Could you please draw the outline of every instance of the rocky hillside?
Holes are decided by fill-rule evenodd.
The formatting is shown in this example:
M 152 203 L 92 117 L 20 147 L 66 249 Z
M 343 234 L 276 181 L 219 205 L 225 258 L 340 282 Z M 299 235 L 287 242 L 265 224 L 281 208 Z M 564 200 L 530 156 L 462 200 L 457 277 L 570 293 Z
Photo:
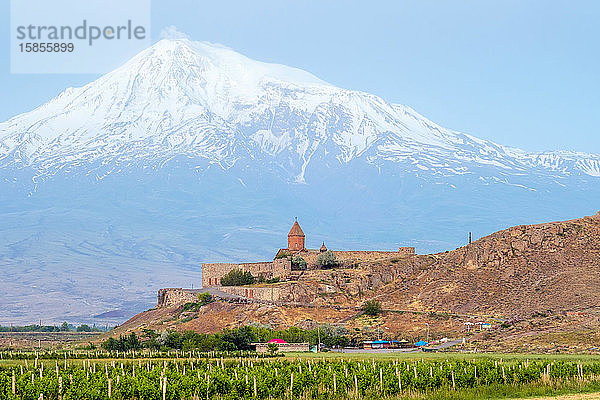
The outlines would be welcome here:
M 381 259 L 360 263 L 353 268 L 307 271 L 296 281 L 275 285 L 280 297 L 274 302 L 256 300 L 248 302 L 219 300 L 203 307 L 197 312 L 184 312 L 181 304 L 170 304 L 139 314 L 117 329 L 114 334 L 147 328 L 159 330 L 171 329 L 216 332 L 226 328 L 255 323 L 281 328 L 292 326 L 310 327 L 318 323 L 339 324 L 360 330 L 385 327 L 392 333 L 418 338 L 427 322 L 434 333 L 449 336 L 466 335 L 464 322 L 489 321 L 496 327 L 490 332 L 476 332 L 471 341 L 481 348 L 523 350 L 531 341 L 538 342 L 539 351 L 558 346 L 561 341 L 567 341 L 563 348 L 584 349 L 589 343 L 583 344 L 579 338 L 590 337 L 585 333 L 597 326 L 600 308 L 600 213 L 594 216 L 568 221 L 515 227 L 495 233 L 456 250 L 437 254 Z M 377 298 L 385 308 L 383 314 L 374 320 L 359 317 L 362 301 Z
M 469 245 L 450 252 L 421 257 L 418 269 L 387 286 L 382 301 L 391 307 L 402 306 L 413 309 L 440 310 L 459 313 L 483 313 L 506 317 L 527 316 L 537 312 L 596 311 L 600 306 L 600 213 L 594 216 L 568 221 L 526 226 L 518 226 L 492 234 Z

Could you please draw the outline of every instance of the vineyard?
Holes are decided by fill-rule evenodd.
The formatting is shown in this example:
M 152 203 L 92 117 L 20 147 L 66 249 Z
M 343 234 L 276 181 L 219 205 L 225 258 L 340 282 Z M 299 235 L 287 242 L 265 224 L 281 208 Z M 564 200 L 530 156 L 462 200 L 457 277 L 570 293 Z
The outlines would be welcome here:
M 537 383 L 595 380 L 600 374 L 600 362 L 556 361 L 522 361 L 506 362 L 490 359 L 468 360 L 370 360 L 318 359 L 292 360 L 275 357 L 258 358 L 240 354 L 235 358 L 197 358 L 192 352 L 167 359 L 144 358 L 80 359 L 63 358 L 51 359 L 51 355 L 32 357 L 15 354 L 2 356 L 6 365 L 0 367 L 0 399 L 53 400 L 87 399 L 160 400 L 191 399 L 275 399 L 381 398 L 420 393 L 427 394 L 442 390 L 457 391 L 464 389 L 500 385 L 516 386 Z

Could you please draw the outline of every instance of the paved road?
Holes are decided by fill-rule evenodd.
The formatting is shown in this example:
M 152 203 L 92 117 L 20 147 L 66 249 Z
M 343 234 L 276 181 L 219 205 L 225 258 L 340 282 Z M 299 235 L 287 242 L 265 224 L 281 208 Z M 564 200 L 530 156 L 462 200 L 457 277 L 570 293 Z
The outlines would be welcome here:
M 439 345 L 427 347 L 430 349 L 439 350 L 448 348 L 453 346 L 462 344 L 463 343 L 463 339 L 459 339 L 455 340 L 449 341 L 441 344 Z

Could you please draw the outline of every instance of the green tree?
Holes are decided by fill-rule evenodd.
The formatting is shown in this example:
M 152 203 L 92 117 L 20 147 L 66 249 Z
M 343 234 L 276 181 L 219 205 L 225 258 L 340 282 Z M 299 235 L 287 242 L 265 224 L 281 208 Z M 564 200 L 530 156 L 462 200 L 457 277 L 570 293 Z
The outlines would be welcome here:
M 124 349 L 122 350 L 137 350 L 141 348 L 141 345 L 139 340 L 134 332 L 132 332 L 127 338 L 127 343 Z
M 83 324 L 79 326 L 78 326 L 76 330 L 78 332 L 92 332 L 92 328 L 88 325 L 87 324 Z
M 317 266 L 321 268 L 333 268 L 337 266 L 338 262 L 334 252 L 330 250 L 327 250 L 327 251 L 318 256 L 317 262 Z
M 252 274 L 248 271 L 242 271 L 238 269 L 233 269 L 221 278 L 221 285 L 226 286 L 240 286 L 254 284 L 256 280 Z
M 372 316 L 377 316 L 381 311 L 381 307 L 380 303 L 376 300 L 369 300 L 365 302 L 364 302 L 362 306 L 362 310 L 364 314 Z
M 217 350 L 222 351 L 234 351 L 238 350 L 238 349 L 234 343 L 226 341 L 220 341 L 217 346 Z
M 101 343 L 101 347 L 108 351 L 114 351 L 119 350 L 119 341 L 111 337 Z
M 166 347 L 174 349 L 181 349 L 182 345 L 182 341 L 181 334 L 177 332 L 173 331 L 168 331 L 163 339 L 162 335 L 161 338 L 163 342 L 163 343 Z
M 229 342 L 233 344 L 237 350 L 251 350 L 251 343 L 256 342 L 258 338 L 257 337 L 255 329 L 249 326 L 245 326 L 243 327 L 224 331 L 220 338 L 224 342 Z
M 267 345 L 267 349 L 271 355 L 275 354 L 279 349 L 279 346 L 276 344 L 278 343 L 268 343 Z
M 66 332 L 70 330 L 67 322 L 63 322 L 60 328 L 60 331 Z
M 292 270 L 306 270 L 307 268 L 307 263 L 303 257 L 297 255 L 291 258 L 291 266 Z

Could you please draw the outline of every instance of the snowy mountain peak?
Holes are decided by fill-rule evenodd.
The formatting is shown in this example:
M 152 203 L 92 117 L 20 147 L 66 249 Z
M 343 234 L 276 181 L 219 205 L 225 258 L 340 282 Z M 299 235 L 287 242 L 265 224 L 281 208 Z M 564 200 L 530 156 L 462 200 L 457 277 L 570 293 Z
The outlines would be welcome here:
M 291 181 L 306 182 L 306 170 L 315 162 L 327 166 L 343 165 L 355 160 L 362 160 L 368 165 L 438 178 L 453 175 L 480 175 L 485 179 L 503 179 L 502 174 L 522 174 L 533 170 L 553 175 L 573 174 L 600 175 L 600 158 L 594 155 L 530 154 L 443 128 L 420 115 L 409 107 L 389 103 L 374 95 L 334 87 L 304 71 L 286 66 L 255 61 L 223 46 L 181 38 L 161 40 L 134 57 L 121 67 L 80 88 L 69 88 L 45 105 L 0 124 L 0 166 L 34 168 L 40 175 L 51 174 L 77 166 L 95 164 L 109 165 L 160 164 L 176 156 L 198 158 L 226 169 L 240 163 L 281 171 Z

